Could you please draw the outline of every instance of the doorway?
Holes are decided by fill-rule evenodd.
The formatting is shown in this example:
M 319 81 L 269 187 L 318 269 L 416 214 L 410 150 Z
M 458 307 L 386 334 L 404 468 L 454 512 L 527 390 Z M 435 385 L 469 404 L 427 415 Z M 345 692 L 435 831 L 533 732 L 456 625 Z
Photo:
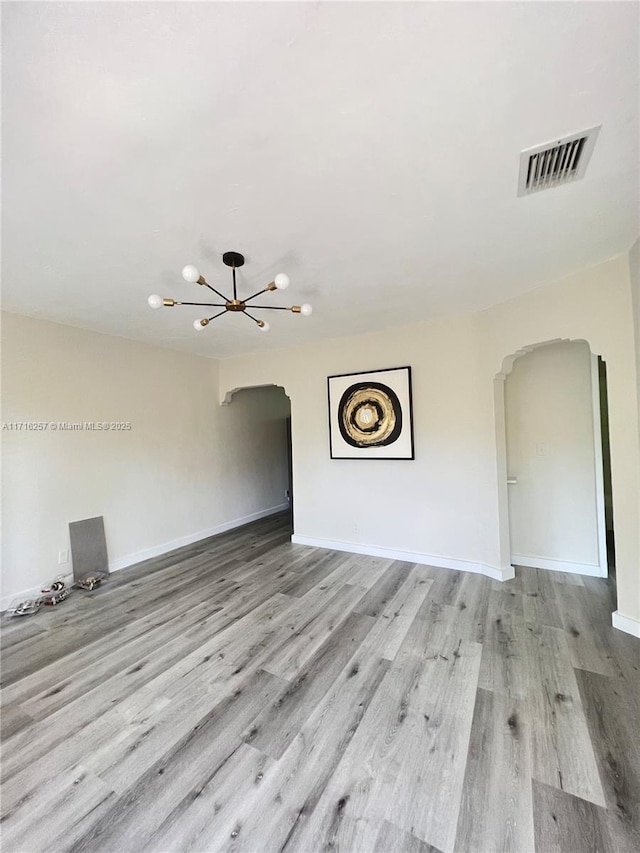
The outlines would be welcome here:
M 603 435 L 602 401 L 603 397 L 600 361 L 583 341 L 556 341 L 531 348 L 511 360 L 511 368 L 504 381 L 504 403 L 507 499 L 511 564 L 604 577 L 608 575 L 605 470 L 610 474 L 608 442 Z M 606 373 L 603 395 L 606 403 Z
M 228 405 L 226 428 L 228 432 L 228 442 L 242 445 L 243 451 L 239 462 L 234 463 L 233 481 L 237 491 L 242 494 L 242 502 L 253 504 L 255 518 L 292 510 L 293 476 L 293 463 L 291 447 L 291 403 L 283 388 L 275 385 L 238 388 L 228 394 L 223 404 Z

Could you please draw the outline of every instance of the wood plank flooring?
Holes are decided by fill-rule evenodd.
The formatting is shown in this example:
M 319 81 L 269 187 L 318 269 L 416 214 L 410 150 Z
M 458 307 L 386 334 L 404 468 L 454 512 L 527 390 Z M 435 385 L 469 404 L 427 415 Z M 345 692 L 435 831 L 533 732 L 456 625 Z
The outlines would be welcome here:
M 31 617 L 2 619 L 2 779 L 0 825 L 3 853 L 183 853 L 454 853 L 602 853 L 640 850 L 640 642 L 611 628 L 612 590 L 606 581 L 523 568 L 505 585 L 481 576 L 291 544 L 288 516 L 280 514 L 118 572 L 94 592 L 75 591 L 64 604 Z

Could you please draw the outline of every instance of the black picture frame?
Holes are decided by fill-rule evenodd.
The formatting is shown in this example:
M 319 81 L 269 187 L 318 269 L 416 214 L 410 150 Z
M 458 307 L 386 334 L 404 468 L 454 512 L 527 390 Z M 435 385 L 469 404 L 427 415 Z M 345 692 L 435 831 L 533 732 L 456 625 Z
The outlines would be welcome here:
M 329 418 L 329 450 L 331 459 L 415 460 L 411 366 L 401 366 L 374 370 L 335 374 L 327 377 L 328 414 Z

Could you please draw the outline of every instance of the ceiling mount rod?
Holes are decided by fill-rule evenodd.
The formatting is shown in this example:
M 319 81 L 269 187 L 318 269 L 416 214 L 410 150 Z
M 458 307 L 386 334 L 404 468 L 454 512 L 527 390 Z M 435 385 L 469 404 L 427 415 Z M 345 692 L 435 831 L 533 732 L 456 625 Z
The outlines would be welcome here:
M 237 294 L 236 273 L 236 269 L 244 265 L 245 259 L 241 253 L 230 251 L 224 253 L 222 258 L 224 264 L 232 268 L 233 286 L 233 299 L 236 303 L 238 300 Z

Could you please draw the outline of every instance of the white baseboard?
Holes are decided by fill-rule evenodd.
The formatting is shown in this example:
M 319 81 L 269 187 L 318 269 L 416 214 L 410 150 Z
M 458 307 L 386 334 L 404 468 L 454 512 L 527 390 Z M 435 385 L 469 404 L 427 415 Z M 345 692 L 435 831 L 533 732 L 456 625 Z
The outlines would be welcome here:
M 603 571 L 598 565 L 571 562 L 525 555 L 513 554 L 511 558 L 511 563 L 516 566 L 530 567 L 562 572 L 567 573 L 573 573 L 597 577 L 608 577 L 607 570 Z
M 622 614 L 617 610 L 612 615 L 612 624 L 615 628 L 638 638 L 640 638 L 640 620 L 629 617 Z
M 121 570 L 148 559 L 159 556 L 179 548 L 244 525 L 288 509 L 290 504 L 285 503 L 249 514 L 198 532 L 120 557 L 109 562 L 109 572 L 115 572 Z M 41 586 L 53 579 L 53 575 L 44 579 L 41 585 L 3 596 L 0 600 L 0 611 L 4 612 L 14 600 L 32 598 L 41 594 Z M 71 585 L 73 581 L 73 574 L 67 574 L 65 578 L 67 585 Z
M 415 552 L 401 551 L 374 546 L 341 541 L 328 540 L 294 534 L 291 541 L 295 543 L 333 550 L 381 557 L 393 560 L 398 560 L 443 568 L 482 574 L 499 581 L 505 581 L 514 577 L 515 573 L 512 566 L 501 568 L 482 563 L 474 562 Z
M 234 519 L 204 530 L 129 554 L 111 561 L 109 567 L 110 572 L 115 572 L 148 559 L 160 556 L 166 553 L 252 522 L 283 511 L 289 508 L 289 504 L 286 502 L 279 505 L 255 512 L 243 517 Z

